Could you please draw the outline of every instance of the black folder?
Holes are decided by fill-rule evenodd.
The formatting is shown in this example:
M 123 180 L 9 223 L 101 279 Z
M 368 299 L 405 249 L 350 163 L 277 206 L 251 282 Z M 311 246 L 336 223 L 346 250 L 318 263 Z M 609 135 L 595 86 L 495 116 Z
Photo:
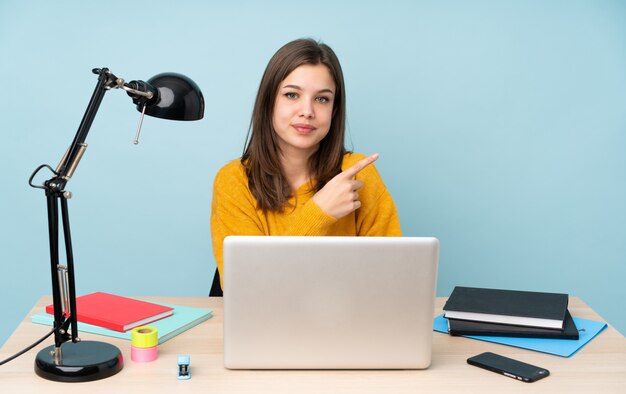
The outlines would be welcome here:
M 445 317 L 462 320 L 480 321 L 489 323 L 506 324 L 563 330 L 565 317 L 568 305 L 568 294 L 552 293 L 466 287 L 456 286 L 443 308 Z
M 579 332 L 568 310 L 565 319 L 564 328 L 562 331 L 558 330 L 532 327 L 480 322 L 454 319 L 448 319 L 449 334 L 455 336 L 467 335 L 486 336 L 519 337 L 561 339 L 566 339 L 579 340 Z

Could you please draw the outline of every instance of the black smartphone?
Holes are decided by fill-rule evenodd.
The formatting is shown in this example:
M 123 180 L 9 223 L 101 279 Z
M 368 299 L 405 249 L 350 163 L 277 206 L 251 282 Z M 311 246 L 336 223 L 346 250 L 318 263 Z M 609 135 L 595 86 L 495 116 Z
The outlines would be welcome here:
M 483 368 L 524 382 L 533 382 L 548 376 L 549 372 L 547 369 L 529 364 L 493 353 L 489 352 L 486 352 L 467 359 L 468 364 Z

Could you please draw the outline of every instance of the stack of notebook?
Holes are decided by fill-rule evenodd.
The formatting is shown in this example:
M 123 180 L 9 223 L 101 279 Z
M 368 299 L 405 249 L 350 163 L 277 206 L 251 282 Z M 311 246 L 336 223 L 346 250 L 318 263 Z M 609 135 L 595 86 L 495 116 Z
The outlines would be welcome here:
M 81 296 L 76 298 L 76 303 L 78 330 L 107 336 L 131 340 L 132 336 L 132 328 L 148 324 L 158 330 L 158 343 L 160 344 L 212 317 L 212 310 L 178 305 L 144 301 L 102 292 L 98 292 Z M 32 322 L 40 324 L 53 325 L 54 321 L 53 310 L 53 305 L 48 305 L 45 312 L 40 312 L 31 317 Z
M 98 326 L 117 331 L 124 332 L 132 329 L 161 319 L 172 315 L 174 310 L 173 308 L 153 303 L 102 292 L 97 292 L 77 297 L 76 300 L 77 321 Z M 54 312 L 54 306 L 49 304 L 46 308 L 46 312 L 52 315 Z
M 576 326 L 568 310 L 568 298 L 567 294 L 463 287 L 456 286 L 444 307 L 444 315 L 448 320 L 448 331 L 450 335 L 468 335 L 566 339 L 579 339 L 579 334 Z

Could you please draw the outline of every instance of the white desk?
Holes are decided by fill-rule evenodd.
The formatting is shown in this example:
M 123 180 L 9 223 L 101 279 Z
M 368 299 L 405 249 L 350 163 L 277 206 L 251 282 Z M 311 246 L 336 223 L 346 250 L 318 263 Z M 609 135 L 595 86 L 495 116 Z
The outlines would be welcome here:
M 222 363 L 223 311 L 221 298 L 196 297 L 139 297 L 144 299 L 214 309 L 214 317 L 159 346 L 159 359 L 150 363 L 135 363 L 130 360 L 130 342 L 81 332 L 81 338 L 110 342 L 122 350 L 125 361 L 124 369 L 113 377 L 99 381 L 83 383 L 61 383 L 44 380 L 34 373 L 34 358 L 39 349 L 54 343 L 50 340 L 0 368 L 0 393 L 64 393 L 69 392 L 94 394 L 118 392 L 127 394 L 138 393 L 341 393 L 508 393 L 626 393 L 626 339 L 610 326 L 570 359 L 566 358 L 433 332 L 433 360 L 430 369 L 419 371 L 400 370 L 384 371 L 232 371 L 224 369 Z M 523 383 L 466 364 L 466 358 L 485 351 L 491 351 L 550 369 L 549 377 L 534 383 Z M 42 297 L 0 351 L 0 358 L 4 359 L 29 345 L 49 331 L 48 327 L 30 323 L 30 316 L 43 310 L 51 301 L 50 297 Z M 571 298 L 570 309 L 573 316 L 602 321 L 604 320 L 577 298 Z M 180 354 L 190 354 L 192 379 L 180 382 L 176 377 L 178 369 L 176 357 Z M 434 316 L 440 314 L 445 298 L 437 298 Z

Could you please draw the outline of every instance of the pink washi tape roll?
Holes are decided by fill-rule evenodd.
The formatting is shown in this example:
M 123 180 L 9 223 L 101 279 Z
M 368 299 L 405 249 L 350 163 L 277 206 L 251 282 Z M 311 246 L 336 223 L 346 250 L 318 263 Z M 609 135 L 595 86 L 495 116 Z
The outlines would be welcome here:
M 148 348 L 144 348 L 136 347 L 131 345 L 131 360 L 137 362 L 148 362 L 156 360 L 158 355 L 157 346 L 152 347 Z

